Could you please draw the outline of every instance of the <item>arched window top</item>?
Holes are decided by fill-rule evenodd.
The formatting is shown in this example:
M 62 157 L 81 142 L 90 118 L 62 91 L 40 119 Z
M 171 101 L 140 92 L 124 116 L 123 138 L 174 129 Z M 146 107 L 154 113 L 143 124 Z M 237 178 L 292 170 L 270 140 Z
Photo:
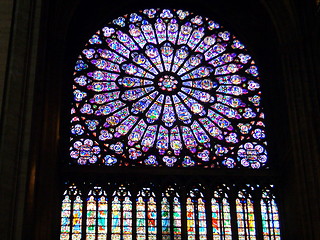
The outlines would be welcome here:
M 144 165 L 165 167 L 260 168 L 266 166 L 267 158 L 265 136 L 264 116 L 260 103 L 261 94 L 257 66 L 245 47 L 234 35 L 214 21 L 187 11 L 160 9 L 147 9 L 117 18 L 107 24 L 91 37 L 81 52 L 75 66 L 73 92 L 70 155 L 73 163 L 81 165 L 136 166 Z

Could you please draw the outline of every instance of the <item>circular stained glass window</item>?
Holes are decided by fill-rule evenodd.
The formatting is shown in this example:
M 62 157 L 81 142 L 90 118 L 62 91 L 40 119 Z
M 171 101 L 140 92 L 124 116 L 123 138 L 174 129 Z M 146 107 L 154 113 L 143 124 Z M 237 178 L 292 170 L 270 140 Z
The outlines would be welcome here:
M 260 104 L 260 89 L 258 71 L 254 61 L 242 43 L 226 29 L 210 19 L 183 10 L 147 9 L 142 11 L 126 15 L 113 20 L 95 33 L 84 47 L 75 65 L 72 110 L 70 155 L 74 162 L 81 165 L 133 166 L 144 165 L 151 166 L 184 167 L 235 168 L 244 167 L 259 168 L 265 165 L 267 158 L 265 136 L 264 116 Z

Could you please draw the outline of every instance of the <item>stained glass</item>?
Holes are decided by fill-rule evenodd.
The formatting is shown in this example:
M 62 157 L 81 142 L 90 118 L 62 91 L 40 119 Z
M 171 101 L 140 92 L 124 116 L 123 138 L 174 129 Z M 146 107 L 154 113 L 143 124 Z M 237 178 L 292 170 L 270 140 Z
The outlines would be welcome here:
M 71 110 L 71 132 L 70 155 L 73 162 L 80 165 L 133 166 L 141 165 L 175 167 L 194 167 L 261 168 L 266 166 L 267 158 L 263 111 L 261 105 L 260 79 L 257 66 L 245 47 L 234 35 L 213 20 L 182 10 L 156 9 L 147 9 L 116 18 L 94 34 L 81 52 L 75 66 L 73 92 L 74 99 Z
M 207 239 L 206 213 L 205 208 L 205 203 L 203 197 L 203 193 L 198 188 L 194 188 L 189 192 L 186 204 L 187 216 L 187 231 L 188 239 Z
M 198 221 L 199 227 L 198 225 L 199 233 L 199 239 L 207 239 L 206 235 L 207 235 L 206 223 L 206 219 L 205 204 L 202 198 L 199 198 L 198 201 Z
M 88 40 L 75 63 L 73 77 L 69 151 L 72 164 L 79 165 L 117 166 L 188 167 L 217 168 L 266 168 L 268 159 L 265 127 L 261 96 L 259 70 L 244 44 L 225 28 L 211 19 L 183 10 L 157 9 L 147 9 L 115 18 L 100 29 Z M 60 239 L 133 240 L 157 239 L 157 235 L 165 240 L 198 239 L 230 240 L 236 236 L 243 240 L 256 240 L 256 226 L 263 226 L 258 231 L 266 239 L 280 239 L 279 216 L 275 198 L 270 187 L 262 188 L 257 185 L 242 186 L 223 184 L 218 186 L 178 184 L 163 186 L 152 183 L 150 188 L 140 186 L 136 181 L 132 185 L 112 182 L 107 190 L 100 187 L 85 186 L 85 196 L 72 184 L 64 194 L 62 202 Z M 261 212 L 261 218 L 255 219 L 253 203 Z M 263 192 L 261 196 L 250 196 L 251 191 Z M 229 208 L 235 204 L 236 213 L 232 215 Z
M 181 205 L 179 200 L 178 197 L 175 197 L 173 200 L 173 229 L 174 239 L 181 239 L 181 233 L 182 235 L 181 228 L 181 220 L 182 222 L 181 215 Z
M 87 228 L 86 230 L 87 234 L 86 236 L 88 240 L 93 239 L 95 238 L 96 226 L 96 202 L 94 198 L 94 196 L 90 196 L 88 200 L 87 201 Z
M 215 191 L 214 194 L 214 198 L 212 198 L 211 203 L 212 216 L 213 240 L 221 240 L 219 239 L 227 240 L 231 240 L 232 238 L 231 222 L 230 207 L 228 200 L 228 196 L 225 194 L 221 188 L 219 191 Z
M 148 221 L 148 239 L 156 239 L 157 227 L 157 212 L 155 199 L 152 197 L 151 196 L 148 202 L 148 217 L 147 215 Z
M 236 200 L 236 206 L 238 231 L 238 235 L 239 239 L 244 240 L 255 240 L 256 238 L 255 222 L 253 204 L 250 194 L 247 194 L 246 190 L 239 191 L 238 196 Z
M 77 195 L 73 203 L 73 207 L 72 222 L 72 240 L 79 240 L 81 239 L 81 235 L 82 229 L 81 230 L 82 224 L 82 209 L 83 205 L 82 204 L 83 202 L 80 195 Z
M 281 240 L 278 208 L 274 194 L 273 186 L 245 185 L 240 187 L 235 184 L 223 184 L 218 186 L 198 185 L 192 185 L 183 200 L 185 204 L 181 204 L 183 192 L 176 183 L 168 186 L 163 186 L 159 184 L 152 184 L 152 188 L 137 185 L 133 188 L 128 184 L 122 184 L 115 186 L 108 185 L 108 191 L 102 187 L 94 186 L 77 187 L 73 185 L 67 188 L 62 199 L 61 218 L 61 228 L 60 239 L 81 239 L 84 235 L 87 240 L 96 239 L 100 240 L 113 239 L 121 239 L 132 240 L 134 235 L 136 239 L 156 239 L 159 233 L 164 240 L 182 240 L 185 236 L 189 239 L 231 240 L 238 233 L 238 239 L 249 240 L 256 239 L 258 230 L 265 240 L 270 239 Z M 89 189 L 86 200 L 82 200 L 83 189 Z M 231 214 L 231 204 L 235 204 L 236 214 Z M 255 218 L 260 212 L 253 207 L 254 200 L 256 209 L 261 209 L 261 218 Z M 261 194 L 255 194 L 254 199 L 251 195 L 251 190 Z M 230 193 L 238 192 L 235 199 Z M 210 199 L 210 205 L 206 206 L 206 199 Z M 110 204 L 110 212 L 108 212 L 108 204 Z M 160 192 L 156 196 L 155 191 Z M 182 229 L 186 229 L 185 234 Z
M 261 207 L 262 220 L 263 234 L 263 239 L 269 239 L 276 240 L 280 239 L 280 230 L 279 217 L 278 208 L 276 204 L 274 195 L 272 193 L 269 189 L 265 189 L 262 193 L 262 198 L 260 203 Z
M 162 200 L 161 205 L 161 210 L 162 228 L 162 235 L 163 239 L 169 240 L 171 238 L 170 233 L 170 228 L 171 230 L 170 223 L 170 213 L 171 213 L 170 209 L 170 205 L 167 198 L 165 196 Z
M 82 231 L 82 219 L 83 201 L 81 198 L 81 193 L 75 185 L 71 185 L 64 193 L 64 198 L 62 202 L 61 221 L 61 230 L 60 239 L 67 240 L 67 239 L 76 240 L 80 240 Z
M 151 188 L 143 188 L 143 190 L 139 192 L 138 197 L 136 204 L 136 212 L 137 218 L 136 222 L 137 226 L 137 239 L 153 239 L 155 240 L 157 235 L 157 208 L 155 200 L 155 194 L 149 189 Z
M 108 220 L 107 222 L 108 214 L 108 207 L 107 200 L 105 196 L 101 196 L 98 200 L 98 239 L 101 240 L 105 240 L 107 236 L 107 228 Z
M 86 239 L 89 240 L 98 238 L 100 240 L 105 240 L 107 235 L 107 225 L 108 207 L 107 203 L 106 194 L 101 188 L 102 187 L 94 187 L 94 189 L 90 190 L 86 203 Z
M 127 240 L 133 239 L 132 238 L 132 203 L 129 197 L 125 197 L 125 198 L 123 202 L 123 238 Z
M 187 211 L 187 227 L 188 239 L 195 239 L 196 235 L 195 222 L 195 213 L 194 202 L 190 199 L 192 198 L 187 198 L 187 205 L 186 203 Z
M 111 239 L 117 240 L 115 239 L 122 239 L 131 240 L 132 238 L 132 203 L 130 199 L 131 194 L 124 186 L 120 186 L 118 190 L 116 190 L 113 194 L 113 198 L 111 208 L 112 215 L 111 224 Z
M 121 231 L 120 226 L 121 228 L 121 222 L 120 224 L 121 218 L 121 203 L 117 196 L 116 196 L 112 202 L 112 236 L 115 236 L 120 235 Z
M 179 240 L 182 238 L 181 233 L 181 208 L 180 199 L 179 195 L 174 188 L 171 187 L 166 189 L 166 191 L 162 194 L 161 211 L 162 234 L 162 239 L 169 239 L 167 240 L 174 239 Z
M 145 212 L 146 214 L 145 206 L 145 202 L 144 202 L 142 197 L 139 197 L 136 204 L 137 204 L 136 208 L 137 220 L 137 239 L 145 239 L 146 237 L 146 228 L 145 230 L 146 225 Z
M 71 208 L 71 200 L 69 195 L 65 195 L 65 197 L 63 201 L 62 201 L 61 220 L 61 226 L 60 233 L 61 231 L 60 238 L 61 240 L 65 240 L 70 239 L 70 226 Z

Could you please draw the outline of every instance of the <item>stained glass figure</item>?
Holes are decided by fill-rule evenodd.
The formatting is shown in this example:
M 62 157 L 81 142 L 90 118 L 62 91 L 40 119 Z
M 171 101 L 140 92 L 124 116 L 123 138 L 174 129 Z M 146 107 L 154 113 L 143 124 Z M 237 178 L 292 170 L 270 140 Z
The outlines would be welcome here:
M 81 193 L 75 185 L 71 185 L 64 193 L 64 198 L 62 202 L 61 221 L 61 230 L 60 239 L 66 240 L 68 239 L 77 240 L 81 240 L 82 226 L 82 217 L 83 201 L 81 197 Z
M 70 231 L 71 223 L 70 225 L 71 217 L 71 202 L 70 195 L 66 195 L 65 193 L 62 203 L 61 215 L 61 219 L 60 240 L 66 240 L 70 239 Z
M 131 240 L 132 238 L 132 203 L 131 198 L 130 200 L 131 195 L 130 191 L 127 190 L 125 186 L 121 185 L 113 194 L 113 198 L 111 208 L 112 215 L 111 226 L 111 239 L 114 240 L 118 240 L 122 239 Z
M 279 240 L 280 238 L 280 231 L 279 216 L 278 209 L 277 205 L 275 201 L 275 198 L 270 189 L 264 189 L 262 193 L 262 198 L 260 203 L 261 207 L 262 221 L 263 231 L 263 235 L 264 239 L 269 240 Z
M 230 209 L 230 205 L 228 201 L 228 196 L 224 191 L 223 189 L 218 189 L 220 190 L 214 191 L 214 196 L 211 201 L 212 219 L 212 224 L 213 240 L 231 240 L 232 238 L 231 221 Z
M 74 99 L 72 105 L 70 155 L 73 162 L 80 165 L 133 166 L 141 165 L 171 167 L 193 167 L 260 168 L 266 166 L 267 158 L 265 135 L 264 116 L 261 104 L 260 80 L 257 66 L 245 47 L 235 36 L 214 21 L 187 11 L 163 9 L 145 9 L 113 20 L 97 31 L 87 43 L 79 56 L 75 66 L 73 92 Z
M 162 238 L 165 240 L 170 240 L 171 238 L 171 234 L 170 229 L 171 231 L 170 222 L 170 217 L 171 213 L 170 208 L 170 204 L 167 197 L 163 197 L 162 199 L 161 206 L 161 210 L 162 228 Z
M 254 213 L 253 203 L 251 195 L 247 193 L 248 192 L 244 189 L 238 192 L 238 197 L 236 200 L 237 223 L 238 227 L 238 239 L 243 240 L 255 240 L 256 238 L 255 222 Z
M 118 197 L 116 196 L 115 196 L 112 202 L 112 230 L 111 228 L 112 235 L 112 239 L 120 239 L 121 235 L 121 205 L 122 205 Z
M 87 231 L 86 238 L 88 240 L 95 239 L 96 225 L 96 221 L 97 215 L 96 217 L 97 204 L 94 196 L 92 195 L 88 198 L 87 203 L 87 226 L 86 233 Z
M 136 210 L 137 218 L 136 222 L 137 228 L 137 239 L 146 239 L 146 214 L 145 203 L 142 197 L 139 197 L 136 203 Z
M 83 202 L 80 196 L 78 194 L 75 199 L 73 203 L 73 214 L 72 235 L 72 240 L 79 240 L 81 239 L 81 235 L 82 229 L 81 230 L 82 222 L 82 212 Z
M 195 216 L 195 211 L 194 202 L 190 199 L 192 198 L 187 198 L 187 205 L 186 203 L 187 211 L 187 227 L 188 239 L 196 239 L 196 235 Z
M 170 187 L 166 189 L 166 190 L 162 195 L 161 209 L 162 229 L 162 239 L 172 239 L 179 240 L 182 238 L 181 233 L 181 210 L 180 197 L 179 195 L 174 188 Z
M 86 209 L 86 240 L 96 239 L 101 240 L 106 240 L 107 234 L 107 223 L 108 209 L 108 205 L 105 191 L 103 191 L 101 187 L 94 187 L 91 191 L 90 189 L 88 196 L 86 204 L 87 204 Z
M 175 240 L 179 240 L 182 239 L 181 224 L 182 224 L 181 211 L 181 206 L 178 196 L 179 198 L 178 194 L 173 200 L 173 232 L 174 238 Z
M 189 192 L 186 204 L 186 208 L 187 212 L 186 211 L 187 219 L 187 231 L 188 239 L 207 239 L 206 213 L 205 208 L 205 203 L 203 197 L 204 197 L 202 192 L 201 192 L 200 188 L 194 188 Z
M 148 217 L 147 215 L 148 223 L 148 239 L 156 239 L 157 229 L 157 214 L 156 203 L 154 197 L 150 197 L 149 201 L 147 202 L 148 206 Z
M 198 226 L 199 232 L 199 239 L 203 240 L 207 239 L 207 234 L 206 217 L 205 204 L 203 198 L 199 198 L 198 201 L 198 210 L 197 208 L 198 214 L 198 220 L 199 228 Z
M 107 198 L 104 196 L 106 195 L 103 195 L 98 198 L 98 240 L 106 240 L 107 238 L 107 228 L 108 220 L 107 222 L 108 216 L 108 205 Z
M 136 222 L 137 226 L 137 239 L 145 239 L 156 240 L 157 234 L 157 209 L 154 192 L 151 191 L 150 188 L 143 188 L 138 194 L 138 196 L 136 204 L 136 210 L 137 218 Z
M 132 203 L 129 197 L 125 197 L 124 201 L 123 202 L 123 239 L 130 240 L 132 239 Z

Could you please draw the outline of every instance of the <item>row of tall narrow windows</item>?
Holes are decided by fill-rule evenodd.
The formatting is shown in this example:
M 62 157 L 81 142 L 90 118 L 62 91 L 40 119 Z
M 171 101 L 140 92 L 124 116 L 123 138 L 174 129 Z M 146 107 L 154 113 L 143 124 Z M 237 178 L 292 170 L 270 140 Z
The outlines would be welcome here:
M 168 240 L 197 239 L 230 240 L 234 239 L 247 240 L 261 239 L 276 240 L 280 238 L 279 214 L 273 191 L 272 185 L 262 187 L 258 185 L 250 185 L 240 186 L 232 185 L 228 186 L 224 184 L 211 190 L 200 185 L 189 189 L 178 190 L 173 187 L 168 187 L 163 191 L 147 187 L 131 191 L 130 186 L 124 185 L 117 186 L 116 188 L 95 186 L 85 189 L 72 184 L 67 187 L 62 201 L 61 218 L 61 227 L 60 240 L 78 240 L 82 239 L 91 240 L 132 240 L 157 239 Z

